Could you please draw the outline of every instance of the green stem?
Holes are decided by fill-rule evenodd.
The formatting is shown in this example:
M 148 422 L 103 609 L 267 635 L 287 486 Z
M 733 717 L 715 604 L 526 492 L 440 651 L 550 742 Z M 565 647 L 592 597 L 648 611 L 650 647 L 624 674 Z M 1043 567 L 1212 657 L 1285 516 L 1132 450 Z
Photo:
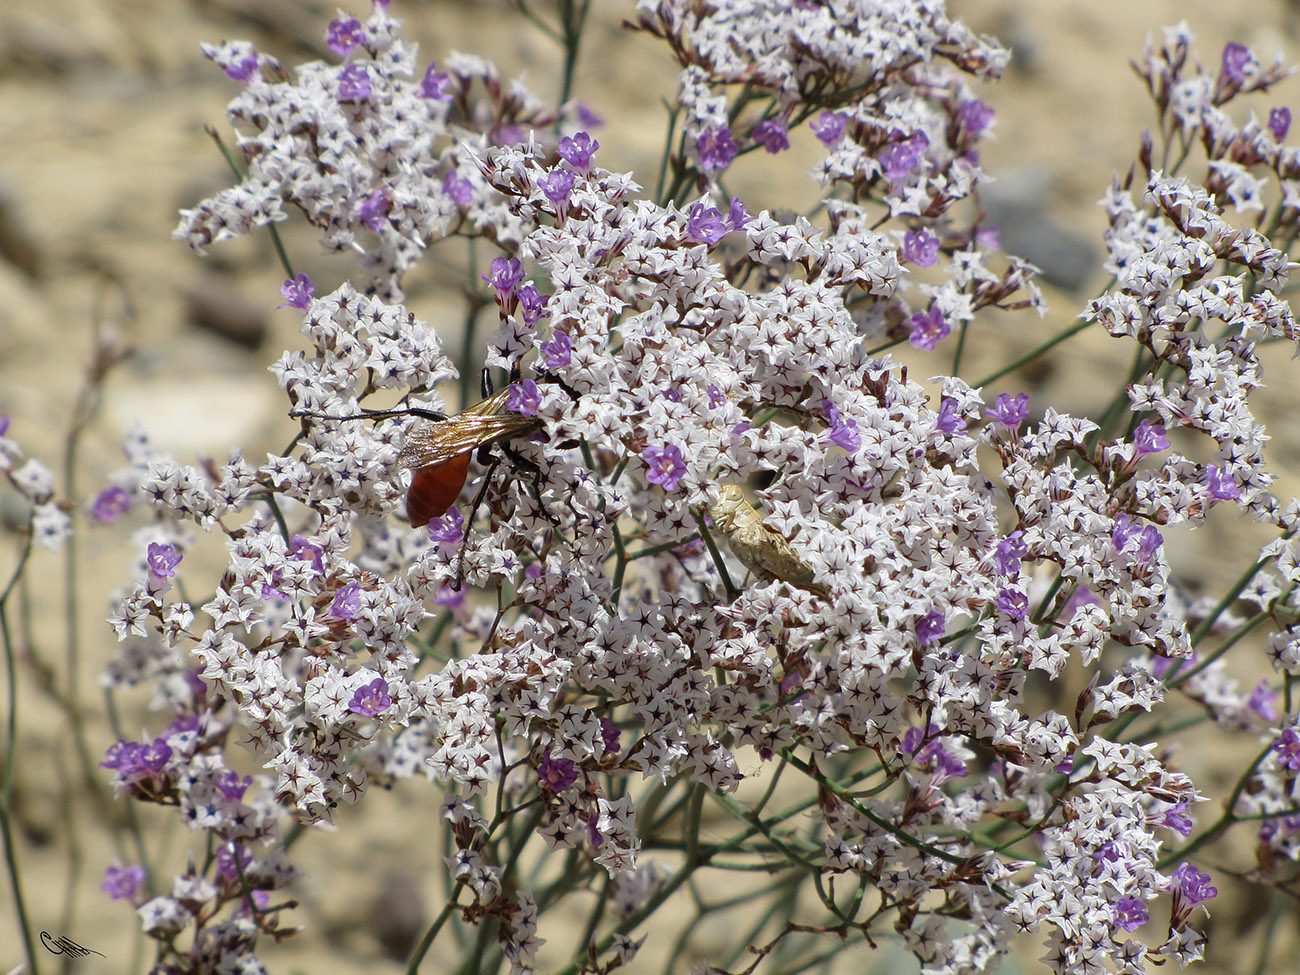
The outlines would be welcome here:
M 29 518 L 28 530 L 13 573 L 0 598 L 0 637 L 3 641 L 8 692 L 7 697 L 8 712 L 3 777 L 0 781 L 0 834 L 3 838 L 7 875 L 26 957 L 26 970 L 35 975 L 39 975 L 38 958 L 31 935 L 31 926 L 25 901 L 13 830 L 12 809 L 18 722 L 17 718 L 18 700 L 16 672 L 8 611 L 9 598 L 23 572 L 31 552 L 32 534 Z

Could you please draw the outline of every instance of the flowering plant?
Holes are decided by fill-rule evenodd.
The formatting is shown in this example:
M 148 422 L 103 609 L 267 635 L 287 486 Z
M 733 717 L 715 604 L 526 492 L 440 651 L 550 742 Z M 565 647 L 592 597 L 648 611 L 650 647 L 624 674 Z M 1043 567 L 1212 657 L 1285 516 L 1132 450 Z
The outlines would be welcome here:
M 1237 121 L 1227 106 L 1284 78 L 1232 44 L 1215 72 L 1195 63 L 1186 30 L 1171 30 L 1138 64 L 1160 122 L 1133 171 L 1106 192 L 1108 289 L 1088 304 L 1082 323 L 1130 349 L 1134 366 L 1115 399 L 1083 417 L 960 378 L 961 352 L 935 362 L 927 387 L 889 352 L 902 344 L 911 363 L 948 355 L 982 311 L 1045 310 L 1031 264 L 1002 252 L 978 205 L 978 147 L 995 118 L 967 81 L 998 76 L 1008 55 L 929 3 L 791 5 L 764 0 L 709 5 L 643 1 L 630 28 L 667 45 L 682 68 L 659 191 L 601 167 L 598 139 L 576 104 L 549 105 L 470 55 L 423 66 L 386 4 L 329 25 L 332 60 L 286 69 L 245 42 L 204 49 L 243 88 L 230 104 L 242 179 L 184 214 L 177 235 L 198 249 L 301 215 L 331 250 L 361 258 L 356 277 L 325 294 L 289 267 L 284 304 L 301 312 L 306 348 L 285 352 L 272 370 L 300 427 L 292 447 L 257 464 L 235 449 L 223 465 L 189 466 L 133 439 L 130 466 L 96 504 L 105 519 L 140 497 L 161 517 L 140 534 L 141 573 L 110 615 L 123 649 L 111 685 L 153 684 L 171 719 L 155 736 L 117 742 L 104 761 L 120 794 L 174 808 L 210 851 L 168 884 L 137 867 L 112 867 L 105 890 L 132 902 L 159 952 L 154 972 L 259 971 L 258 944 L 291 935 L 292 837 L 383 787 L 423 776 L 439 799 L 447 846 L 444 905 L 410 952 L 412 971 L 464 924 L 467 968 L 607 972 L 629 964 L 674 897 L 750 919 L 708 971 L 790 970 L 897 935 L 927 973 L 985 971 L 1026 931 L 1045 939 L 1052 972 L 1137 972 L 1202 956 L 1204 904 L 1217 892 L 1196 854 L 1241 822 L 1257 830 L 1248 880 L 1294 893 L 1300 752 L 1290 680 L 1300 667 L 1294 624 L 1297 504 L 1273 498 L 1264 430 L 1248 400 L 1262 384 L 1258 345 L 1297 338 L 1283 289 L 1299 215 L 1300 152 L 1285 145 L 1289 114 Z M 474 280 L 476 307 L 496 305 L 496 330 L 468 354 L 511 378 L 501 404 L 450 420 L 444 389 L 459 374 L 437 331 L 404 305 L 403 282 L 433 246 L 468 238 L 495 254 Z M 1274 532 L 1229 593 L 1185 595 L 1163 532 L 1203 522 L 1224 505 Z M 1198 830 L 1191 810 L 1209 796 L 1176 761 L 1162 713 L 1176 697 L 1252 752 L 1215 822 Z M 726 174 L 741 155 L 777 156 L 803 135 L 817 142 L 818 221 L 727 195 Z M 423 523 L 403 489 L 402 463 L 418 437 L 445 445 L 481 489 Z M 186 579 L 185 555 L 202 531 L 224 537 L 229 561 L 217 580 Z M 1238 691 L 1231 650 L 1271 663 L 1281 682 Z M 558 937 L 542 915 L 577 897 L 590 907 L 580 936 Z M 39 479 L 14 473 L 41 535 L 57 534 Z M 1073 701 L 1059 691 L 1070 667 L 1088 674 Z M 260 769 L 240 776 L 233 755 L 243 749 Z M 1199 183 L 1188 158 L 1198 144 L 1207 161 Z

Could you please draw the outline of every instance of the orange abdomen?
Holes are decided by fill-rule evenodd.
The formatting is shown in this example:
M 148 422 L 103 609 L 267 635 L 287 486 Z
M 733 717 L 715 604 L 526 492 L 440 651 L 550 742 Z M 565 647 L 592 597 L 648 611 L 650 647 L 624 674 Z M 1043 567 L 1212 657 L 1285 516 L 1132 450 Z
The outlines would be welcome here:
M 420 468 L 413 471 L 406 499 L 408 518 L 412 527 L 423 527 L 431 520 L 441 517 L 457 501 L 466 481 L 472 450 L 468 450 L 445 462 Z

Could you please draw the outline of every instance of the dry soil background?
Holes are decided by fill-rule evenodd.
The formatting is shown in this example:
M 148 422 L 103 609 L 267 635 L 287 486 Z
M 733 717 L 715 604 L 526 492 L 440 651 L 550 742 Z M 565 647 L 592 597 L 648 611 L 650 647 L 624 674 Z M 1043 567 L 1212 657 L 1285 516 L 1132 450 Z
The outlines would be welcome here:
M 281 278 L 264 237 L 220 246 L 205 263 L 170 238 L 178 210 L 226 183 L 227 172 L 202 127 L 218 125 L 234 86 L 198 54 L 199 41 L 246 37 L 289 64 L 326 54 L 322 37 L 335 5 L 283 0 L 47 0 L 37 3 L 0 2 L 0 411 L 14 417 L 10 433 L 57 470 L 96 329 L 110 328 L 135 352 L 113 375 L 82 443 L 76 490 L 92 492 L 120 461 L 119 443 L 132 422 L 142 422 L 157 445 L 188 461 L 242 444 L 252 458 L 286 443 L 294 431 L 265 366 L 297 340 L 295 315 L 275 310 Z M 1015 63 L 1006 80 L 983 95 L 999 112 L 997 136 L 984 153 L 985 168 L 999 177 L 1009 220 L 1029 234 L 1026 257 L 1057 265 L 1074 288 L 1050 290 L 1052 317 L 1017 325 L 1024 348 L 1076 315 L 1101 272 L 1081 276 L 1079 258 L 1099 255 L 1102 214 L 1095 204 L 1115 168 L 1127 168 L 1150 111 L 1126 62 L 1160 26 L 1185 18 L 1199 37 L 1203 59 L 1215 63 L 1226 40 L 1246 42 L 1262 59 L 1300 60 L 1300 13 L 1283 0 L 1026 2 L 971 0 L 951 3 L 951 11 L 1015 47 Z M 92 742 L 111 740 L 95 677 L 116 646 L 102 621 L 109 592 L 126 581 L 129 567 L 117 536 L 90 530 L 79 543 L 75 588 L 81 613 L 67 619 L 61 559 L 39 553 L 23 600 L 33 623 L 20 668 L 21 732 L 17 782 L 20 860 L 35 895 L 36 925 L 103 952 L 84 971 L 136 971 L 132 916 L 97 892 L 104 867 L 115 854 L 66 734 L 66 721 L 36 675 L 45 670 L 57 688 L 69 685 Z M 414 790 L 367 803 L 364 820 L 342 817 L 340 834 L 312 837 L 312 881 L 300 916 L 311 927 L 299 944 L 265 955 L 276 971 L 400 971 L 380 950 L 376 915 L 429 911 L 432 890 L 420 888 L 422 869 L 436 859 L 434 800 Z M 609 124 L 599 132 L 604 166 L 637 171 L 648 184 L 664 128 L 658 98 L 672 94 L 674 71 L 662 48 L 616 28 L 627 6 L 600 0 L 577 90 Z M 508 8 L 493 3 L 393 2 L 427 57 L 455 48 L 492 57 L 507 78 L 525 68 L 534 91 L 553 95 L 555 50 Z M 1051 388 L 1058 408 L 1082 402 L 1108 359 L 1102 342 L 1018 380 L 1022 388 Z M 456 309 L 432 269 L 410 283 L 410 304 L 421 318 L 451 326 Z M 1291 422 L 1299 386 L 1284 359 L 1270 376 L 1292 474 L 1299 467 Z M 290 233 L 290 250 L 326 291 L 346 272 Z M 7 889 L 0 896 L 0 970 L 20 960 Z M 851 971 L 915 971 L 913 962 L 888 951 L 847 960 Z M 1250 966 L 1229 940 L 1216 944 L 1217 971 L 1246 971 Z M 1232 543 L 1238 526 L 1218 522 L 1204 529 L 1205 552 Z M 8 526 L 0 543 L 0 580 L 8 578 L 19 543 Z M 1295 971 L 1284 937 L 1262 971 Z M 69 628 L 85 659 L 78 674 L 68 677 Z M 124 714 L 127 731 L 158 725 L 140 708 Z M 691 959 L 679 959 L 674 971 L 709 953 L 707 927 Z M 11 527 L 16 499 L 0 491 L 0 512 Z M 84 799 L 69 810 L 57 799 L 65 787 Z M 1300 118 L 1300 101 L 1291 87 L 1280 97 Z M 1012 960 L 1008 970 L 1035 970 L 1032 962 Z

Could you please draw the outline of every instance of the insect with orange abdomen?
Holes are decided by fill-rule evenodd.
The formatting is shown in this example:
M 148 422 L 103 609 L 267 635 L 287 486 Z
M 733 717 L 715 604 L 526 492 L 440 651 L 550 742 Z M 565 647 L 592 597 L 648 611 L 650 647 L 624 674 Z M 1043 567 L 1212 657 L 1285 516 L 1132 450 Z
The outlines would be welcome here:
M 456 414 L 409 433 L 403 444 L 398 458 L 402 466 L 413 471 L 407 494 L 407 514 L 411 527 L 421 527 L 444 514 L 459 497 L 467 478 L 469 461 L 474 451 L 536 430 L 540 425 L 538 420 L 510 410 L 507 404 L 510 388 L 496 393 Z
M 387 410 L 364 410 L 359 414 L 339 416 L 308 411 L 295 411 L 289 415 L 296 417 L 317 417 L 339 421 L 411 415 L 431 421 L 408 432 L 400 451 L 399 463 L 412 472 L 406 498 L 407 516 L 412 527 L 421 527 L 442 516 L 455 502 L 464 488 L 472 455 L 478 449 L 481 462 L 488 463 L 484 453 L 491 445 L 532 432 L 541 425 L 537 419 L 509 408 L 510 388 L 490 394 L 490 382 L 485 369 L 484 376 L 485 399 L 454 415 L 417 407 L 406 407 Z M 488 483 L 490 470 L 470 512 L 479 506 Z

